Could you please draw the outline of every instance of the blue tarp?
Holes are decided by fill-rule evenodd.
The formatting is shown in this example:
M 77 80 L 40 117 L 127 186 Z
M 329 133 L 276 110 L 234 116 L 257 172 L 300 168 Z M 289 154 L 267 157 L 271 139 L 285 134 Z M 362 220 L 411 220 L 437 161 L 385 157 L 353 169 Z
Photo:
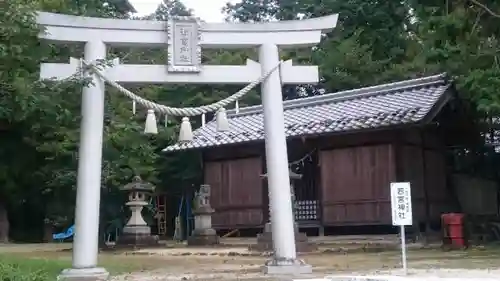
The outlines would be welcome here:
M 74 232 L 74 225 L 70 226 L 65 232 L 53 234 L 53 240 L 64 240 L 73 236 Z

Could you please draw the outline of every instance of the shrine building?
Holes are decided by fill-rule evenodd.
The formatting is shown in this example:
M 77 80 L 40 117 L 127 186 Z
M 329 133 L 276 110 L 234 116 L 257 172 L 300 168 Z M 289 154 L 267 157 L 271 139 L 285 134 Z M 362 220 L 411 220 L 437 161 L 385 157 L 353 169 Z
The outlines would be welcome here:
M 319 228 L 320 232 L 329 227 L 358 226 L 391 226 L 390 182 L 411 182 L 414 226 L 438 222 L 443 212 L 455 211 L 456 205 L 450 193 L 446 153 L 448 148 L 462 145 L 475 140 L 469 109 L 459 98 L 452 81 L 444 74 L 293 100 L 284 101 L 285 126 L 290 166 L 292 171 L 303 176 L 293 182 L 297 203 L 296 220 L 301 228 Z M 238 229 L 261 228 L 268 220 L 268 195 L 266 178 L 261 176 L 266 173 L 262 105 L 227 110 L 230 130 L 218 133 L 215 120 L 194 131 L 193 141 L 169 146 L 163 151 L 170 153 L 188 150 L 200 150 L 203 161 L 203 183 L 211 186 L 210 202 L 215 211 L 213 218 L 213 228 L 223 231 Z

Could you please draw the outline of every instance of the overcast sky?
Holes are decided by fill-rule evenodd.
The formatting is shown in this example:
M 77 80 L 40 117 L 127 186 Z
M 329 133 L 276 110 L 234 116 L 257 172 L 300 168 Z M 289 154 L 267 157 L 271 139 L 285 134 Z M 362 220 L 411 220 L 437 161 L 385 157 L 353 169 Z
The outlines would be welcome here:
M 224 18 L 221 12 L 221 8 L 224 7 L 226 2 L 239 2 L 236 0 L 181 0 L 187 7 L 193 9 L 196 16 L 200 17 L 207 22 L 220 22 L 224 20 Z M 146 15 L 151 13 L 155 11 L 157 6 L 163 1 L 161 0 L 129 0 L 134 6 L 138 12 L 138 15 Z

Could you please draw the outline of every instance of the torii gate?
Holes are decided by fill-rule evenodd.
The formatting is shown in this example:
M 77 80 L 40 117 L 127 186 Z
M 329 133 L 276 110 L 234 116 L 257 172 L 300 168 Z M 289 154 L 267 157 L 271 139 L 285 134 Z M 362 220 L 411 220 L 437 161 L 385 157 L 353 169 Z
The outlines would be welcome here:
M 85 42 L 84 59 L 89 62 L 106 59 L 106 46 L 122 46 L 163 47 L 168 48 L 168 65 L 143 65 L 121 64 L 116 59 L 113 66 L 104 70 L 106 77 L 119 83 L 194 84 L 246 84 L 258 79 L 261 75 L 273 69 L 279 62 L 279 48 L 312 46 L 320 42 L 322 33 L 332 30 L 337 24 L 338 14 L 313 19 L 263 23 L 204 23 L 190 17 L 175 17 L 168 22 L 94 18 L 39 12 L 37 22 L 46 29 L 39 38 L 57 43 Z M 261 84 L 264 113 L 265 141 L 274 251 L 274 257 L 265 267 L 266 273 L 297 273 L 311 271 L 310 267 L 297 260 L 288 172 L 288 164 L 282 98 L 282 84 L 316 84 L 319 79 L 317 66 L 294 66 L 291 61 L 286 61 Z M 103 280 L 109 275 L 105 269 L 97 267 L 99 217 L 105 88 L 104 83 L 97 75 L 92 74 L 93 83 L 83 89 L 82 100 L 82 113 L 77 185 L 77 196 L 72 268 L 63 271 L 59 278 L 68 279 Z M 201 47 L 206 48 L 259 48 L 259 62 L 248 60 L 245 66 L 201 65 Z M 78 60 L 72 58 L 68 64 L 46 63 L 41 64 L 41 78 L 63 79 L 75 74 L 80 65 Z

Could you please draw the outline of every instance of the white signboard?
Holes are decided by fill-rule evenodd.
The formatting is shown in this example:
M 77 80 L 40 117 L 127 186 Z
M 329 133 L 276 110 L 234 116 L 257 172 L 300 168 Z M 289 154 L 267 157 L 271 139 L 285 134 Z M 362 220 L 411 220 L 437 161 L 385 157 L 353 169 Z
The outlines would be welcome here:
M 392 221 L 393 225 L 401 226 L 412 225 L 412 215 L 411 192 L 410 182 L 398 182 L 396 183 L 391 183 L 390 189 L 391 195 L 391 201 Z
M 201 58 L 201 48 L 199 43 L 201 34 L 198 20 L 191 17 L 174 17 L 169 21 L 168 34 L 168 71 L 173 72 L 200 72 Z
M 401 245 L 402 255 L 402 263 L 405 276 L 407 273 L 406 241 L 405 234 L 405 225 L 412 225 L 412 215 L 411 192 L 410 182 L 396 182 L 391 184 L 390 189 L 391 197 L 391 201 L 392 221 L 394 226 L 400 226 Z

